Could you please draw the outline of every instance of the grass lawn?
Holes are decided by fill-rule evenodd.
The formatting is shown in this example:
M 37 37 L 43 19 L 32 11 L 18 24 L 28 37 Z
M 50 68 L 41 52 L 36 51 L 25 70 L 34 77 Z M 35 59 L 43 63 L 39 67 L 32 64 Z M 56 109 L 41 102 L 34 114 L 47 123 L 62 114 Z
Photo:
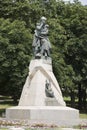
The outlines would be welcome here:
M 7 130 L 9 129 L 1 128 L 0 130 Z
M 80 112 L 80 118 L 87 119 L 87 114 L 86 113 L 82 113 L 82 115 Z

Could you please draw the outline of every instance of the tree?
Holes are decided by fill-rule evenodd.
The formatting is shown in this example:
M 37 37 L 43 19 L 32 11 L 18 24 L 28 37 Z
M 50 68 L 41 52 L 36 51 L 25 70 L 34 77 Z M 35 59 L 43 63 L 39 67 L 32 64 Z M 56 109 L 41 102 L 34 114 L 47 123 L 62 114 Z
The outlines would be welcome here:
M 1 25 L 0 23 L 0 64 L 1 62 L 0 67 L 0 94 L 11 95 L 14 100 L 18 100 L 16 99 L 19 98 L 20 93 L 24 83 L 24 81 L 27 75 L 28 71 L 27 66 L 28 66 L 31 53 L 31 49 L 30 46 L 32 37 L 31 36 L 30 30 L 25 28 L 25 23 L 17 20 L 13 21 L 15 22 L 10 22 L 10 20 L 8 19 L 4 20 L 6 19 L 1 18 L 0 21 Z
M 67 37 L 67 51 L 65 53 L 65 60 L 67 64 L 71 64 L 75 73 L 75 76 L 73 81 L 78 88 L 77 87 L 78 93 L 79 105 L 79 109 L 82 109 L 82 107 L 86 108 L 86 88 L 87 90 L 86 86 L 87 84 L 86 71 L 87 67 L 86 65 L 87 59 L 86 61 L 87 57 L 87 49 L 86 51 L 87 43 L 87 27 L 86 29 L 87 23 L 87 7 L 83 6 L 79 3 L 77 4 L 75 4 L 71 5 L 72 12 L 71 15 L 69 22 L 69 26 L 65 26 L 68 28 Z M 83 102 L 82 100 L 83 98 Z

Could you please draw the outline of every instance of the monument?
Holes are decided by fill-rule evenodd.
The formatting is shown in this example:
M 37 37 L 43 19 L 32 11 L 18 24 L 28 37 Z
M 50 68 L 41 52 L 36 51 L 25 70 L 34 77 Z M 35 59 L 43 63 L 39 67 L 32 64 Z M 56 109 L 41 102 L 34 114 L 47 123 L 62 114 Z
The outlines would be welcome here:
M 52 69 L 52 61 L 50 53 L 51 53 L 51 44 L 48 37 L 49 26 L 46 22 L 47 19 L 45 17 L 41 17 L 40 21 L 36 24 L 36 28 L 35 31 L 32 45 L 33 51 L 33 58 L 30 62 L 29 69 L 29 73 L 28 75 L 22 91 L 18 106 L 6 109 L 6 118 L 9 119 L 14 119 L 29 120 L 30 122 L 41 123 L 48 123 L 62 125 L 62 126 L 67 125 L 75 125 L 79 124 L 79 111 L 75 109 L 67 107 L 63 99 L 63 97 L 58 83 Z

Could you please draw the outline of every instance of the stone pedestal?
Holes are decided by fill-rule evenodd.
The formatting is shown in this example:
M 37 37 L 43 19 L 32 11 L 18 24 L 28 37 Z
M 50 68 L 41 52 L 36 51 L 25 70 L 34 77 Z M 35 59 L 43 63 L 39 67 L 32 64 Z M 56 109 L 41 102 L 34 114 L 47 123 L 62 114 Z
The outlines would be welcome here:
M 6 118 L 8 119 L 12 119 L 29 120 L 30 122 L 37 123 L 50 123 L 59 125 L 63 126 L 78 125 L 79 123 L 79 112 L 78 110 L 67 107 L 63 99 L 63 98 L 59 85 L 54 75 L 52 70 L 52 66 L 51 59 L 47 60 L 41 59 L 35 59 L 31 61 L 29 67 L 29 74 L 27 78 L 24 86 L 23 89 L 18 106 L 6 109 Z M 53 92 L 54 96 L 52 97 L 47 96 L 46 93 L 45 89 L 46 87 L 46 80 L 49 80 L 50 82 L 51 89 Z
M 52 68 L 52 64 L 51 59 L 47 60 L 41 59 L 34 59 L 36 60 L 31 60 L 29 68 L 29 74 L 27 78 L 24 86 L 23 89 L 19 103 L 19 106 L 48 106 L 49 102 L 48 104 L 47 101 L 52 103 L 50 104 L 53 106 L 65 106 L 65 102 L 64 102 L 62 94 L 58 83 L 53 73 Z M 45 89 L 46 85 L 45 87 L 46 80 L 50 80 L 52 90 L 54 93 L 54 98 L 49 98 L 46 96 Z
M 31 122 L 29 123 L 45 124 L 54 124 L 60 126 L 71 126 L 78 125 L 79 123 L 79 114 L 78 110 L 71 108 L 67 107 L 55 106 L 16 106 L 18 107 L 13 107 L 6 110 L 6 114 L 8 115 L 6 115 L 8 119 L 15 119 L 24 120 L 28 120 Z

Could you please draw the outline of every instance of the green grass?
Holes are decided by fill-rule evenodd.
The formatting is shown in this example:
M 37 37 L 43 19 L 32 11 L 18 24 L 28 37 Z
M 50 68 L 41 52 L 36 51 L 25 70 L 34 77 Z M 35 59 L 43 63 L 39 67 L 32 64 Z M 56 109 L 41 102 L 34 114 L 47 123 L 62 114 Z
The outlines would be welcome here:
M 4 128 L 0 128 L 0 130 L 9 130 L 5 128 Z
M 87 114 L 83 113 L 84 114 L 80 114 L 80 118 L 85 119 L 87 119 Z

